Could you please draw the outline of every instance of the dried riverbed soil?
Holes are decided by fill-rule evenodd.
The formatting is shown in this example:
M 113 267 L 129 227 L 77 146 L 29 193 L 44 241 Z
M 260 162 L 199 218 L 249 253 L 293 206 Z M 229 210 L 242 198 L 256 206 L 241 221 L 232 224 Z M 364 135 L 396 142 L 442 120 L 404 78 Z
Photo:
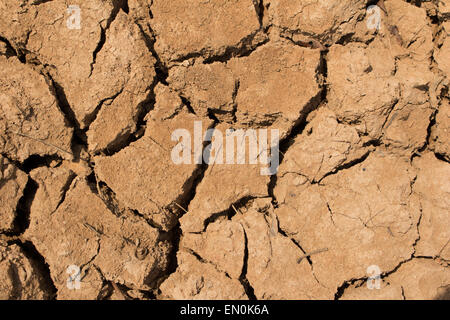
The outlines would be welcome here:
M 305 0 L 301 1 L 283 0 L 85 0 L 68 11 L 68 1 L 0 0 L 0 299 L 450 299 L 450 0 Z M 279 129 L 280 164 L 276 175 L 261 175 L 259 164 L 175 164 L 170 154 L 178 142 L 172 139 L 173 132 L 184 128 L 195 137 L 194 123 L 205 131 L 226 133 L 228 129 Z M 374 12 L 367 8 L 378 4 L 379 27 L 373 27 Z

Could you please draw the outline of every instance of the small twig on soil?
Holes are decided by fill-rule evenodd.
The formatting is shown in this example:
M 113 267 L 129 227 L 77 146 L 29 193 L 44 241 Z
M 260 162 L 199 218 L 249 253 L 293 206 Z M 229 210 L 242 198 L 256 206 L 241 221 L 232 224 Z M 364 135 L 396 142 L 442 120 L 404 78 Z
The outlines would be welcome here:
M 158 142 L 149 135 L 147 136 L 156 144 L 165 151 L 168 152 L 170 152 L 165 148 Z
M 91 225 L 87 223 L 82 224 L 87 228 L 96 233 L 99 235 L 103 235 L 103 233 Z
M 441 256 L 442 253 L 447 246 L 450 242 L 450 237 L 447 242 L 442 248 L 438 254 L 438 256 Z
M 316 250 L 315 250 L 309 253 L 303 255 L 298 258 L 297 263 L 300 263 L 304 258 L 309 257 L 312 255 L 328 251 L 328 248 L 324 248 Z
M 123 292 L 121 288 L 114 282 L 111 282 L 112 285 L 115 291 L 116 291 L 126 300 L 131 300 L 131 299 L 127 294 Z
M 393 238 L 394 236 L 394 235 L 390 227 L 388 225 L 387 229 L 389 233 Z
M 46 145 L 50 147 L 56 148 L 57 149 L 63 152 L 72 156 L 74 156 L 74 154 L 73 153 L 63 149 L 55 145 L 49 143 L 44 140 L 36 138 L 33 137 L 22 133 L 16 132 L 14 132 L 15 134 L 19 136 L 28 138 Z
M 233 204 L 231 205 L 234 210 L 236 213 L 236 214 L 241 212 L 239 211 L 235 208 Z
M 188 213 L 188 211 L 182 207 L 182 206 L 175 202 L 174 202 L 177 207 L 178 207 L 186 213 Z
M 384 0 L 379 0 L 377 4 L 385 13 L 387 16 L 388 14 L 388 13 L 384 3 Z
M 219 150 L 216 152 L 214 160 L 212 164 L 211 169 L 209 172 L 209 174 L 211 174 L 213 169 L 214 169 L 214 165 L 215 165 L 218 154 L 221 150 L 223 145 L 221 143 Z
M 39 142 L 50 147 L 52 147 L 57 149 L 60 151 L 70 155 L 74 158 L 76 158 L 76 157 L 73 153 L 62 148 L 47 142 L 44 140 L 36 138 L 33 137 L 22 133 L 16 132 L 12 132 L 15 134 L 19 136 L 28 138 L 35 141 Z M 91 161 L 87 158 L 81 157 L 80 155 L 80 159 L 84 161 L 88 162 Z

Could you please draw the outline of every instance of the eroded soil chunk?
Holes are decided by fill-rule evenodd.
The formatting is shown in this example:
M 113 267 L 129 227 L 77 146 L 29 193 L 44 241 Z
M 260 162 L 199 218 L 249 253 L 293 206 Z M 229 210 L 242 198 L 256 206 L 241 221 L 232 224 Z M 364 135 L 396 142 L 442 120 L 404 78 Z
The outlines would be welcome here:
M 44 77 L 30 67 L 21 63 L 16 57 L 7 58 L 0 55 L 0 129 L 1 133 L 0 140 L 0 151 L 15 160 L 22 161 L 33 155 L 56 155 L 68 159 L 72 158 L 71 149 L 71 142 L 73 129 L 68 127 L 63 114 L 59 108 L 56 98 L 48 86 Z
M 0 200 L 2 204 L 0 211 L 0 232 L 10 232 L 14 230 L 15 226 L 15 219 L 17 215 L 17 209 L 21 198 L 24 194 L 24 190 L 28 180 L 27 175 L 19 169 L 7 159 L 1 156 L 0 157 Z
M 233 0 L 224 2 L 219 0 L 206 1 L 198 0 L 177 0 L 169 2 L 162 0 L 154 0 L 151 9 L 152 18 L 150 23 L 157 38 L 155 49 L 167 65 L 175 61 L 180 61 L 191 56 L 201 56 L 208 58 L 225 54 L 231 48 L 245 48 L 252 45 L 254 39 L 259 29 L 259 23 L 252 1 Z
M 48 293 L 49 289 L 45 284 L 36 263 L 28 258 L 22 249 L 17 245 L 7 245 L 4 243 L 0 243 L 0 298 L 3 300 L 42 300 L 52 298 Z
M 0 1 L 0 299 L 251 299 L 449 299 L 450 226 L 450 95 L 450 1 L 362 0 L 88 0 L 71 3 L 64 0 Z
M 117 217 L 109 210 L 99 197 L 92 192 L 91 188 L 85 180 L 81 178 L 70 179 L 71 173 L 62 168 L 56 172 L 50 172 L 46 169 L 38 169 L 32 173 L 40 186 L 35 197 L 40 201 L 35 203 L 31 209 L 30 226 L 26 233 L 26 237 L 34 243 L 39 251 L 47 258 L 52 278 L 58 290 L 58 298 L 74 298 L 95 299 L 100 293 L 104 279 L 137 289 L 148 290 L 154 287 L 167 266 L 167 256 L 170 249 L 170 244 L 160 238 L 159 231 L 147 224 L 145 220 L 137 216 L 126 214 Z M 79 268 L 82 275 L 89 275 L 85 280 L 81 279 L 81 285 L 84 290 L 71 290 L 67 286 L 67 270 L 71 265 Z M 61 194 L 48 194 L 45 190 L 52 186 L 59 186 L 64 190 L 64 195 L 61 199 Z M 53 234 L 46 233 L 47 229 L 60 230 Z M 115 257 L 112 261 L 111 256 Z
M 319 282 L 331 289 L 336 289 L 347 280 L 361 278 L 366 275 L 366 268 L 374 264 L 378 265 L 382 271 L 392 270 L 399 263 L 409 258 L 413 252 L 413 246 L 418 238 L 417 226 L 420 215 L 420 209 L 417 203 L 410 198 L 412 183 L 415 177 L 414 171 L 406 161 L 389 155 L 379 153 L 371 155 L 363 162 L 348 169 L 344 169 L 327 177 L 319 184 L 311 184 L 302 176 L 295 173 L 284 175 L 275 188 L 275 194 L 280 206 L 275 212 L 280 222 L 280 228 L 295 239 L 307 253 L 327 247 L 327 251 L 311 256 L 315 274 Z M 328 272 L 331 264 L 334 272 Z

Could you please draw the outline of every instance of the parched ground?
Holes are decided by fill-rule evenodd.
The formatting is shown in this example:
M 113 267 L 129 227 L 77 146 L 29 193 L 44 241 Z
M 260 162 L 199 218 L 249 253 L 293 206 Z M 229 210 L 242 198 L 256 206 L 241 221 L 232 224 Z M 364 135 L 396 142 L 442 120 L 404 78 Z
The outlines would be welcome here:
M 297 0 L 87 0 L 70 3 L 64 0 L 0 0 L 0 299 L 450 299 L 450 0 Z M 194 153 L 208 145 L 196 139 L 194 127 L 199 125 L 213 135 L 232 129 L 278 129 L 280 162 L 276 175 L 261 175 L 261 165 L 249 163 L 232 165 L 209 162 L 173 163 L 172 152 L 180 144 L 172 136 L 177 129 L 185 129 L 193 136 Z

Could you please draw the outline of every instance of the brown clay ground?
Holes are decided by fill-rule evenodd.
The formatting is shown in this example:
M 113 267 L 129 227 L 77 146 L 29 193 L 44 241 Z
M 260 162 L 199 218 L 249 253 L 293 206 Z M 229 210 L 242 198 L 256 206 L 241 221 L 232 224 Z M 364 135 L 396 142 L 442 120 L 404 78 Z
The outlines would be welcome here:
M 450 285 L 450 94 L 450 0 L 381 0 L 380 30 L 369 29 L 367 7 L 378 2 L 366 0 L 209 0 L 81 0 L 81 29 L 68 28 L 68 1 L 0 0 L 0 299 L 290 299 L 449 299 Z M 192 131 L 194 121 L 200 121 L 204 129 L 253 128 L 279 129 L 281 162 L 277 175 L 263 176 L 256 165 L 175 165 L 170 158 L 172 132 L 182 127 Z M 374 265 L 381 271 L 380 289 L 371 289 L 368 268 Z M 71 265 L 80 267 L 80 289 L 67 285 Z

